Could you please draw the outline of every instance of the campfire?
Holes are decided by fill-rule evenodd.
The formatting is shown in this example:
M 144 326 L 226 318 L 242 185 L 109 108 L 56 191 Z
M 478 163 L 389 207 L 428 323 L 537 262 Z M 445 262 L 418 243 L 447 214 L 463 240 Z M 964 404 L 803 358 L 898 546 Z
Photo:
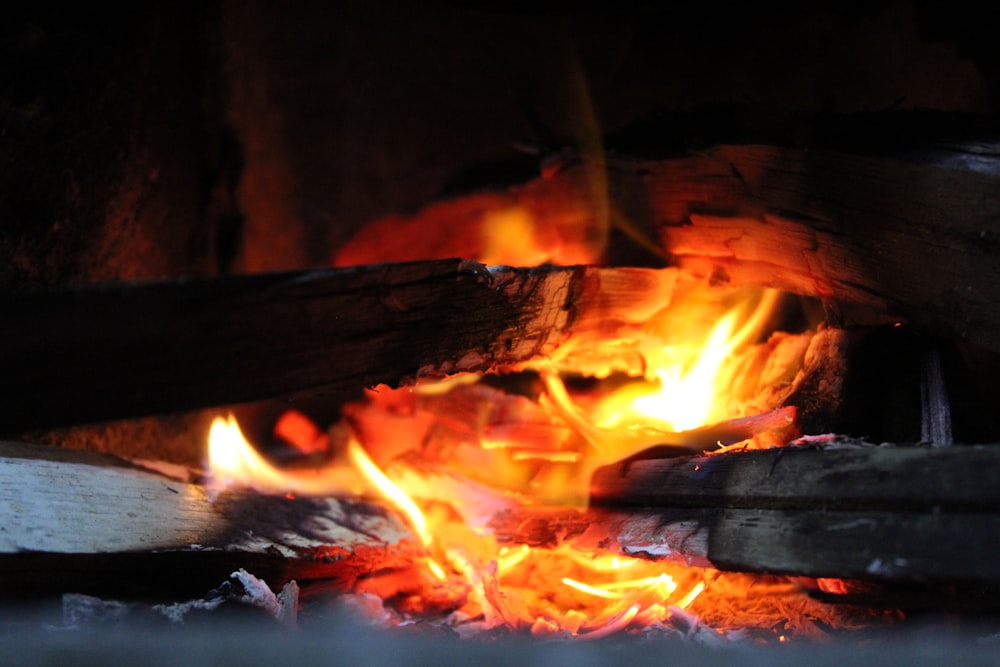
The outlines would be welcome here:
M 476 87 L 435 135 L 418 77 L 394 71 L 366 48 L 406 53 L 411 33 L 359 9 L 334 11 L 354 60 L 324 62 L 287 35 L 312 33 L 283 11 L 222 5 L 194 18 L 162 7 L 121 16 L 133 58 L 100 49 L 79 67 L 84 87 L 117 73 L 97 99 L 62 91 L 37 44 L 73 45 L 69 19 L 23 22 L 12 49 L 36 56 L 40 84 L 0 95 L 15 176 L 0 176 L 0 213 L 18 223 L 0 233 L 3 305 L 0 471 L 4 599 L 12 605 L 56 601 L 62 629 L 148 622 L 187 629 L 236 608 L 287 632 L 346 620 L 384 637 L 447 638 L 477 647 L 508 639 L 536 646 L 663 640 L 699 647 L 860 644 L 945 617 L 966 629 L 995 615 L 999 443 L 1000 277 L 995 268 L 997 125 L 993 116 L 937 103 L 940 90 L 919 90 L 918 102 L 877 111 L 783 110 L 740 104 L 631 108 L 650 91 L 629 87 L 618 110 L 594 83 L 585 24 L 541 42 L 523 70 L 559 70 L 539 92 L 524 73 L 511 83 L 536 139 L 495 164 L 493 136 L 480 147 L 456 138 L 504 118 L 466 125 L 469 108 L 510 105 L 502 84 Z M 350 95 L 338 96 L 336 123 L 315 121 L 327 99 L 302 94 L 346 62 L 393 80 L 401 97 L 374 103 L 352 70 Z M 962 57 L 903 39 L 911 23 L 868 17 L 943 80 L 977 90 Z M 627 80 L 663 76 L 662 40 L 633 35 L 645 59 L 618 63 Z M 428 59 L 428 70 L 471 67 L 489 73 L 491 62 Z M 452 20 L 412 17 L 414 24 L 442 41 Z M 523 42 L 522 20 L 493 16 Z M 427 126 L 427 143 L 403 152 Z M 600 55 L 618 43 L 602 32 Z M 121 89 L 136 107 L 115 106 Z
M 40 360 L 59 344 L 65 363 L 56 370 L 67 391 L 103 372 L 109 389 L 129 387 L 122 400 L 68 403 L 62 418 L 150 412 L 217 402 L 209 373 L 250 378 L 244 390 L 272 392 L 283 382 L 309 383 L 316 355 L 334 355 L 319 367 L 360 383 L 356 397 L 337 406 L 339 417 L 324 424 L 296 407 L 286 407 L 252 443 L 234 413 L 219 414 L 205 431 L 207 468 L 182 474 L 155 461 L 134 461 L 166 477 L 109 466 L 71 459 L 51 472 L 28 462 L 11 468 L 15 478 L 60 475 L 93 493 L 137 493 L 151 519 L 108 525 L 120 539 L 111 562 L 141 571 L 156 559 L 171 563 L 209 552 L 191 583 L 224 565 L 234 573 L 225 593 L 156 608 L 174 619 L 233 595 L 293 624 L 329 609 L 344 610 L 386 631 L 418 627 L 475 640 L 514 636 L 583 641 L 619 636 L 682 637 L 707 645 L 812 641 L 893 626 L 926 602 L 949 603 L 953 589 L 994 580 L 988 548 L 958 560 L 945 544 L 982 533 L 979 510 L 993 489 L 992 448 L 956 447 L 940 348 L 928 347 L 908 360 L 919 367 L 919 443 L 879 443 L 830 430 L 857 390 L 849 381 L 856 350 L 888 331 L 904 337 L 915 324 L 878 315 L 863 325 L 831 321 L 829 293 L 843 277 L 826 270 L 803 277 L 796 267 L 766 281 L 747 259 L 712 259 L 712 236 L 682 235 L 681 261 L 660 267 L 608 266 L 594 240 L 608 235 L 598 214 L 559 237 L 559 244 L 597 253 L 578 266 L 551 265 L 543 213 L 562 215 L 562 207 L 535 211 L 479 216 L 481 253 L 513 261 L 544 259 L 542 266 L 488 265 L 469 259 L 408 260 L 224 280 L 168 282 L 11 294 L 11 303 L 27 316 L 8 332 L 20 353 L 10 366 L 45 373 Z M 67 548 L 58 536 L 78 519 L 72 511 L 39 536 L 28 529 L 9 548 L 42 553 L 108 551 L 96 533 Z M 244 325 L 292 306 L 307 319 L 275 319 L 289 338 L 274 346 L 272 330 L 258 332 Z M 67 339 L 48 325 L 67 318 L 95 323 L 102 335 Z M 419 230 L 456 224 L 435 205 L 415 216 Z M 37 418 L 30 391 L 8 399 L 25 407 L 12 418 L 26 424 Z M 729 220 L 767 239 L 773 218 Z M 206 369 L 205 357 L 239 349 L 234 365 Z M 547 179 L 529 184 L 518 196 L 544 202 Z M 191 336 L 190 353 L 163 355 L 164 343 Z M 494 242 L 514 229 L 525 241 L 502 251 Z M 50 459 L 46 453 L 14 448 L 11 459 Z M 162 379 L 169 364 L 175 385 L 144 384 L 142 378 Z M 589 188 L 592 180 L 567 170 L 568 184 Z M 286 363 L 304 375 L 268 373 Z M 222 381 L 224 396 L 237 396 L 242 388 Z M 797 280 L 798 291 L 778 290 L 773 284 Z M 305 340 L 317 351 L 300 356 Z

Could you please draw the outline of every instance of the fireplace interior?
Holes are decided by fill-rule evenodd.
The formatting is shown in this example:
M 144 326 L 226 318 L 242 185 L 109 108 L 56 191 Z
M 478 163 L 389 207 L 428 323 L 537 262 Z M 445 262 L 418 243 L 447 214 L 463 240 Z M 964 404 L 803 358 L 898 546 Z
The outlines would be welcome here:
M 997 101 L 1000 61 L 985 11 L 920 2 L 844 3 L 831 7 L 664 7 L 638 2 L 585 10 L 565 4 L 231 3 L 144 3 L 128 8 L 18 8 L 0 29 L 9 73 L 0 83 L 0 302 L 4 304 L 0 493 L 4 507 L 1 645 L 24 664 L 45 664 L 63 655 L 203 662 L 222 655 L 248 663 L 336 655 L 372 659 L 662 660 L 661 646 L 678 660 L 794 660 L 820 647 L 829 658 L 988 659 L 997 643 L 1000 576 L 994 535 L 1000 521 L 1000 275 L 994 258 L 1000 229 Z M 736 319 L 718 355 L 725 397 L 642 427 L 613 414 L 610 397 L 632 400 L 668 386 L 651 352 L 694 340 L 702 354 L 728 315 Z M 628 599 L 617 587 L 588 588 L 556 553 L 593 553 L 641 568 L 648 588 Z M 516 561 L 603 601 L 600 609 L 556 593 L 537 595 L 529 573 L 503 574 Z M 377 481 L 388 474 L 423 504 L 414 514 Z M 439 501 L 452 492 L 476 498 L 460 510 Z M 479 573 L 476 586 L 453 583 L 466 565 Z M 452 532 L 424 539 L 422 520 Z M 485 526 L 499 551 L 480 555 Z M 695 391 L 684 384 L 666 403 L 679 403 Z M 241 429 L 246 442 L 218 444 Z

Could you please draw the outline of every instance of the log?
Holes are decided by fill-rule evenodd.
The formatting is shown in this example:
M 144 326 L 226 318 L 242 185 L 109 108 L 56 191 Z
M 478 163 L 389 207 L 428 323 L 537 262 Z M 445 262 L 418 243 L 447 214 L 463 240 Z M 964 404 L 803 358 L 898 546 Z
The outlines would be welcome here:
M 949 448 L 870 446 L 825 449 L 804 446 L 676 459 L 636 459 L 599 469 L 592 480 L 592 506 L 587 512 L 513 513 L 495 520 L 493 526 L 502 539 L 538 545 L 567 541 L 581 548 L 610 547 L 625 554 L 726 570 L 913 584 L 1000 584 L 1000 565 L 995 557 L 995 536 L 1000 525 L 1000 446 L 958 446 Z
M 41 597 L 68 592 L 134 598 L 141 596 L 200 596 L 243 567 L 278 590 L 288 581 L 322 579 L 327 590 L 348 590 L 359 576 L 374 570 L 407 567 L 420 547 L 404 524 L 379 506 L 362 502 L 270 496 L 228 490 L 214 495 L 203 485 L 178 481 L 110 456 L 51 447 L 2 442 L 0 446 L 0 593 L 4 598 Z
M 632 459 L 598 469 L 592 478 L 591 501 L 597 506 L 714 507 L 726 508 L 902 511 L 958 511 L 990 512 L 1000 510 L 1000 448 L 993 446 L 966 446 L 947 448 L 924 446 L 835 445 L 829 446 L 801 446 L 679 459 Z
M 1000 296 L 1000 273 L 996 269 L 999 202 L 990 195 L 1000 182 L 1000 155 L 988 154 L 995 163 L 988 173 L 969 168 L 921 164 L 905 160 L 770 146 L 722 146 L 674 163 L 631 165 L 647 188 L 651 217 L 659 221 L 662 246 L 687 271 L 722 283 L 763 284 L 822 299 L 834 324 L 847 325 L 866 321 L 850 310 L 852 306 L 864 306 L 883 318 L 908 322 L 932 334 L 1000 351 L 1000 321 L 994 304 Z
M 0 311 L 6 313 L 0 332 L 0 362 L 6 377 L 0 392 L 0 431 L 10 434 L 26 430 L 172 412 L 276 398 L 292 399 L 322 392 L 334 401 L 359 397 L 364 388 L 383 383 L 395 386 L 421 377 L 491 369 L 549 356 L 572 334 L 580 341 L 622 332 L 630 323 L 641 323 L 668 301 L 675 276 L 673 270 L 584 268 L 492 269 L 456 259 L 208 279 L 115 284 L 53 291 L 9 291 L 0 293 Z
M 904 320 L 926 331 L 1000 352 L 1000 277 L 995 258 L 1000 249 L 1000 150 L 1000 125 L 995 118 L 950 113 L 895 111 L 865 114 L 749 114 L 739 110 L 667 114 L 609 139 L 601 156 L 569 151 L 545 165 L 542 176 L 509 189 L 475 192 L 430 204 L 416 214 L 375 221 L 337 251 L 334 260 L 343 264 L 379 257 L 384 261 L 405 259 L 411 251 L 482 258 L 490 211 L 517 210 L 533 222 L 553 263 L 584 254 L 609 223 L 615 230 L 606 257 L 619 264 L 637 256 L 680 266 L 691 274 L 722 284 L 771 286 L 822 299 L 834 326 Z M 405 245 L 399 238 L 422 239 Z

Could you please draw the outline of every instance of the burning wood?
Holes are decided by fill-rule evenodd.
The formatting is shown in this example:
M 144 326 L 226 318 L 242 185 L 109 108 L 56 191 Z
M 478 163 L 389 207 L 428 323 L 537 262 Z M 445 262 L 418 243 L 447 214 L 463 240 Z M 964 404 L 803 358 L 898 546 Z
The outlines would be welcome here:
M 289 513 L 290 501 L 280 496 L 259 496 L 250 511 L 233 516 L 225 506 L 246 501 L 240 496 L 210 506 L 200 499 L 205 490 L 130 468 L 101 466 L 76 461 L 78 453 L 62 452 L 69 460 L 18 458 L 51 451 L 9 446 L 3 469 L 23 481 L 43 461 L 48 479 L 54 475 L 95 502 L 93 508 L 66 503 L 74 511 L 62 514 L 65 523 L 43 543 L 24 541 L 4 557 L 5 569 L 37 595 L 39 586 L 54 592 L 69 590 L 134 595 L 138 592 L 176 595 L 199 586 L 236 561 L 267 572 L 274 588 L 296 575 L 304 582 L 306 598 L 331 589 L 385 599 L 387 619 L 419 618 L 449 625 L 464 634 L 477 634 L 501 627 L 540 635 L 568 633 L 593 640 L 623 629 L 647 627 L 670 633 L 706 632 L 721 640 L 716 631 L 697 623 L 696 616 L 712 615 L 713 604 L 734 604 L 718 592 L 746 585 L 746 577 L 613 556 L 586 549 L 512 547 L 477 552 L 493 539 L 438 523 L 430 552 L 411 547 L 365 548 L 371 537 L 388 540 L 386 530 L 402 532 L 398 525 L 387 530 L 386 517 L 370 517 L 366 526 L 335 526 L 338 503 L 311 501 Z M 789 605 L 809 605 L 813 619 L 854 625 L 850 610 L 838 611 L 808 600 L 796 586 L 775 582 L 759 584 L 768 597 L 755 599 L 752 614 L 770 617 L 769 625 L 805 636 L 819 632 L 811 623 L 785 613 Z M 9 533 L 32 535 L 32 531 L 17 528 L 27 515 L 39 515 L 61 497 L 60 484 L 34 489 L 11 516 L 2 517 Z M 448 578 L 482 577 L 482 587 L 432 585 L 434 574 L 414 571 L 429 555 L 444 562 Z M 183 544 L 181 537 L 168 544 L 161 528 L 155 552 L 142 526 L 149 520 L 203 541 L 199 546 Z M 25 577 L 25 564 L 58 563 L 64 575 L 42 582 Z M 748 622 L 737 607 L 723 622 L 716 618 L 716 629 L 737 629 Z M 165 580 L 179 552 L 187 554 L 182 572 Z M 587 516 L 591 531 L 603 525 L 599 511 Z M 118 510 L 123 492 L 132 499 L 129 514 Z M 110 544 L 94 526 L 102 526 L 120 542 Z M 547 593 L 537 577 L 552 577 L 553 593 Z M 3 486 L 23 489 L 8 477 Z M 476 559 L 491 558 L 483 571 Z M 121 491 L 125 486 L 138 490 L 137 496 Z M 722 455 L 710 460 L 727 461 L 736 455 Z M 23 553 L 23 549 L 44 549 L 44 553 Z M 178 515 L 177 502 L 189 508 Z M 695 617 L 682 611 L 691 606 Z M 352 514 L 355 522 L 367 515 Z M 519 535 L 521 545 L 532 542 Z M 100 521 L 86 520 L 95 513 Z
M 317 543 L 283 553 L 282 567 L 331 580 L 313 589 L 350 589 L 357 600 L 378 600 L 380 616 L 398 622 L 432 618 L 462 634 L 515 632 L 596 640 L 617 632 L 690 631 L 718 582 L 736 578 L 719 570 L 890 581 L 998 581 L 989 563 L 946 564 L 943 544 L 994 526 L 990 515 L 946 499 L 929 510 L 909 495 L 874 498 L 824 486 L 806 471 L 831 465 L 831 480 L 857 469 L 832 453 L 805 462 L 800 449 L 761 452 L 768 471 L 741 449 L 782 447 L 800 435 L 804 421 L 827 412 L 840 401 L 843 333 L 804 316 L 796 332 L 775 331 L 772 320 L 780 296 L 772 290 L 740 234 L 772 243 L 766 225 L 789 226 L 755 206 L 737 206 L 721 239 L 709 233 L 697 249 L 684 247 L 683 231 L 664 235 L 684 269 L 511 268 L 451 260 L 205 282 L 179 288 L 162 284 L 57 295 L 8 295 L 27 316 L 6 335 L 20 345 L 11 361 L 22 374 L 44 365 L 55 341 L 68 362 L 58 372 L 67 389 L 44 414 L 45 424 L 112 416 L 160 411 L 329 387 L 343 394 L 371 387 L 364 399 L 343 405 L 343 420 L 328 431 L 291 412 L 279 420 L 275 433 L 318 466 L 278 466 L 246 441 L 234 419 L 213 426 L 210 448 L 213 479 L 249 486 L 261 494 L 261 508 L 283 507 L 285 493 L 325 499 L 305 503 L 322 516 L 344 509 L 328 497 L 380 499 L 409 529 L 364 576 L 316 565 Z M 796 245 L 774 283 L 820 297 L 834 314 L 839 300 L 887 302 L 862 276 L 802 264 Z M 946 396 L 927 366 L 935 438 L 950 439 Z M 46 333 L 66 313 L 97 324 L 79 344 Z M 118 397 L 109 402 L 68 401 L 92 375 L 104 378 Z M 41 424 L 40 394 L 26 393 L 9 427 Z M 658 179 L 677 165 L 651 166 L 655 184 L 688 207 L 690 192 Z M 320 535 L 349 562 L 366 545 L 343 547 L 353 536 Z M 580 175 L 573 164 L 552 177 L 571 195 Z M 722 223 L 702 211 L 687 210 L 685 219 L 698 228 Z M 370 535 L 342 512 L 333 520 L 378 542 L 382 529 Z M 691 158 L 697 180 L 718 166 Z M 897 481 L 905 464 L 892 460 L 882 474 Z M 866 549 L 875 531 L 884 531 L 890 542 Z M 164 340 L 192 343 L 162 355 Z M 738 613 L 715 627 L 739 628 Z M 739 262 L 715 248 L 731 244 Z M 293 533 L 311 530 L 292 517 Z M 676 211 L 659 201 L 668 222 Z M 285 538 L 265 538 L 281 550 Z M 481 371 L 502 371 L 482 381 Z
M 276 428 L 313 466 L 277 467 L 246 442 L 234 421 L 213 426 L 210 445 L 213 481 L 250 485 L 264 496 L 223 494 L 214 502 L 177 482 L 181 506 L 205 507 L 208 528 L 196 522 L 182 538 L 202 547 L 157 543 L 157 560 L 184 554 L 220 577 L 207 545 L 225 548 L 227 571 L 247 556 L 246 569 L 279 581 L 293 574 L 304 583 L 305 599 L 330 590 L 375 598 L 389 622 L 431 618 L 463 634 L 519 632 L 597 639 L 616 632 L 687 632 L 711 595 L 715 582 L 732 580 L 716 568 L 729 566 L 714 553 L 697 551 L 697 535 L 678 548 L 676 535 L 658 528 L 663 512 L 638 509 L 616 515 L 596 508 L 567 518 L 566 527 L 587 519 L 605 542 L 546 548 L 501 544 L 512 535 L 496 522 L 540 505 L 585 507 L 590 501 L 593 470 L 624 459 L 639 466 L 651 445 L 682 456 L 730 443 L 764 447 L 784 444 L 797 435 L 796 409 L 780 402 L 822 382 L 823 373 L 801 365 L 837 339 L 830 331 L 779 336 L 758 329 L 753 308 L 734 310 L 727 301 L 707 303 L 711 312 L 741 312 L 744 324 L 696 327 L 695 341 L 721 339 L 678 361 L 689 370 L 675 374 L 647 367 L 664 335 L 679 332 L 683 318 L 645 312 L 624 349 L 601 355 L 565 340 L 550 357 L 521 364 L 533 370 L 483 381 L 468 373 L 446 382 L 371 391 L 366 400 L 344 405 L 344 421 L 325 434 L 301 415 L 288 414 Z M 713 426 L 675 431 L 685 414 L 665 417 L 629 407 L 643 397 L 669 405 L 661 395 L 676 380 L 690 412 L 706 404 L 717 410 L 748 414 Z M 700 560 L 697 568 L 608 553 L 626 524 L 653 533 L 661 545 Z M 330 496 L 376 499 L 400 514 L 408 528 L 363 525 L 352 518 L 360 507 L 329 500 Z M 119 569 L 141 572 L 154 561 L 135 563 L 136 554 L 105 553 L 98 544 L 86 547 Z M 620 358 L 639 360 L 640 376 L 612 372 Z M 608 322 L 581 316 L 582 330 L 602 337 Z M 156 523 L 185 525 L 185 518 L 173 519 L 169 496 Z M 741 628 L 741 615 L 735 614 L 711 631 Z M 74 557 L 46 548 L 51 562 L 80 563 Z M 770 602 L 780 606 L 791 595 L 807 595 L 790 588 Z M 583 379 L 578 369 L 600 369 L 599 377 Z M 116 533 L 142 533 L 119 522 Z M 696 355 L 715 359 L 706 371 Z M 314 497 L 296 501 L 283 497 L 288 493 Z M 207 532 L 225 542 L 224 546 L 200 536 Z M 252 504 L 251 517 L 233 509 Z M 121 493 L 122 482 L 109 485 L 112 494 Z M 584 349 L 583 363 L 570 353 Z M 394 545 L 386 551 L 370 541 Z M 12 572 L 20 562 L 12 554 Z M 623 524 L 607 523 L 618 515 Z
M 743 448 L 783 445 L 798 435 L 795 407 L 780 405 L 790 395 L 803 395 L 805 385 L 822 383 L 819 372 L 801 366 L 820 349 L 837 349 L 830 331 L 779 336 L 762 326 L 774 301 L 766 298 L 734 303 L 714 296 L 691 310 L 652 314 L 626 344 L 612 334 L 612 353 L 584 350 L 582 365 L 572 338 L 547 358 L 521 364 L 528 372 L 482 379 L 468 374 L 449 381 L 399 389 L 377 387 L 363 400 L 343 406 L 344 421 L 331 430 L 326 441 L 299 416 L 288 416 L 277 423 L 297 450 L 314 457 L 316 442 L 328 442 L 326 462 L 306 469 L 280 468 L 260 457 L 232 424 L 212 430 L 213 474 L 247 484 L 264 492 L 378 496 L 402 513 L 427 553 L 414 573 L 386 572 L 368 577 L 355 589 L 358 595 L 376 594 L 394 619 L 425 618 L 431 612 L 460 633 L 525 631 L 538 635 L 561 634 L 596 639 L 618 631 L 647 628 L 674 629 L 691 618 L 681 609 L 693 604 L 719 575 L 716 566 L 703 557 L 701 570 L 609 553 L 591 543 L 586 549 L 521 547 L 496 543 L 497 517 L 531 514 L 537 506 L 585 508 L 590 501 L 592 471 L 603 465 L 650 456 L 649 447 L 676 457 L 739 442 Z M 705 427 L 678 430 L 674 424 L 701 424 L 714 411 L 747 415 Z M 638 376 L 610 372 L 622 357 L 640 359 Z M 668 416 L 661 412 L 682 398 L 685 408 Z M 601 515 L 592 509 L 585 515 L 603 527 Z M 665 365 L 664 352 L 678 365 L 677 370 Z M 578 369 L 600 370 L 588 378 Z M 673 340 L 673 349 L 663 350 L 664 340 Z M 687 352 L 684 335 L 695 341 Z
M 678 414 L 666 420 L 630 414 L 605 399 L 615 394 L 671 402 L 657 396 L 673 382 L 692 399 L 687 410 L 713 403 L 715 375 L 730 362 L 742 367 L 742 379 L 768 376 L 766 404 L 790 393 L 812 334 L 764 340 L 771 360 L 784 359 L 765 373 L 752 343 L 762 337 L 753 308 L 732 310 L 731 304 L 709 302 L 707 308 L 740 313 L 746 324 L 695 328 L 697 338 L 720 339 L 699 350 L 712 364 L 683 356 L 678 362 L 691 368 L 676 375 L 649 372 L 646 362 L 655 357 L 663 332 L 677 334 L 681 320 L 660 317 L 663 299 L 639 302 L 635 317 L 643 323 L 624 338 L 619 320 L 579 312 L 574 335 L 540 360 L 528 355 L 535 369 L 520 376 L 495 378 L 497 387 L 462 374 L 449 382 L 370 392 L 369 400 L 346 405 L 344 421 L 325 435 L 301 416 L 289 415 L 278 422 L 278 430 L 305 456 L 327 455 L 322 466 L 276 467 L 245 441 L 233 420 L 213 426 L 209 448 L 214 482 L 246 484 L 259 491 L 251 520 L 230 519 L 233 494 L 223 494 L 214 502 L 177 483 L 182 508 L 205 506 L 212 535 L 230 534 L 240 528 L 250 541 L 228 537 L 227 553 L 251 553 L 267 574 L 297 572 L 299 578 L 329 580 L 310 589 L 337 589 L 338 581 L 358 595 L 374 594 L 400 618 L 436 616 L 464 633 L 523 631 L 538 635 L 565 634 L 594 640 L 622 630 L 691 628 L 691 617 L 680 610 L 694 604 L 714 574 L 632 559 L 558 550 L 503 549 L 485 529 L 487 520 L 513 505 L 544 503 L 585 506 L 593 468 L 635 454 L 652 444 L 671 447 L 677 455 L 731 441 L 758 438 L 763 445 L 786 441 L 795 433 L 794 408 L 786 407 L 712 427 L 677 432 L 672 425 L 691 415 Z M 329 496 L 379 498 L 403 517 L 414 540 L 386 536 L 384 527 L 365 528 L 347 515 Z M 367 538 L 400 545 L 364 564 L 367 574 L 361 577 L 350 563 L 363 554 Z M 730 386 L 731 410 L 746 410 L 758 385 L 755 379 Z M 604 341 L 607 333 L 622 349 L 595 355 L 585 343 L 589 334 Z M 622 358 L 640 360 L 641 376 L 615 375 Z M 581 369 L 597 372 L 594 387 L 573 384 Z M 184 526 L 185 518 L 175 519 L 168 501 L 157 520 Z M 314 521 L 347 529 L 347 536 L 313 530 Z M 504 382 L 525 378 L 530 386 L 520 393 L 507 392 Z M 600 306 L 604 297 L 596 297 L 594 313 L 623 312 L 621 306 Z M 270 513 L 297 507 L 275 519 L 285 526 L 268 531 Z M 169 540 L 156 553 L 191 552 Z M 183 533 L 200 544 L 199 556 L 215 543 Z M 742 340 L 751 354 L 736 353 L 731 340 Z M 120 493 L 123 482 L 116 472 L 111 493 Z M 335 552 L 340 561 L 327 567 L 321 561 Z M 318 499 L 295 501 L 283 497 L 289 493 Z M 197 537 L 209 530 L 196 523 L 190 531 Z M 785 388 L 776 391 L 775 377 L 784 378 Z M 119 525 L 129 535 L 142 531 Z M 104 554 L 95 543 L 85 549 Z
M 210 437 L 213 482 L 248 486 L 261 495 L 184 496 L 181 505 L 205 506 L 209 528 L 196 523 L 192 533 L 225 536 L 226 544 L 190 537 L 190 542 L 225 549 L 227 572 L 238 565 L 272 580 L 294 576 L 303 582 L 305 599 L 327 590 L 375 599 L 389 623 L 431 618 L 462 634 L 519 632 L 598 639 L 613 633 L 690 630 L 717 581 L 733 581 L 719 570 L 732 564 L 701 545 L 698 529 L 682 539 L 659 524 L 675 508 L 580 511 L 593 501 L 593 471 L 624 460 L 636 466 L 648 457 L 697 455 L 720 446 L 769 447 L 784 445 L 800 434 L 798 403 L 816 415 L 840 400 L 839 367 L 841 332 L 827 328 L 791 333 L 773 330 L 771 313 L 780 298 L 769 292 L 718 289 L 682 279 L 672 270 L 591 269 L 488 270 L 458 262 L 385 267 L 393 287 L 374 300 L 406 319 L 437 311 L 439 302 L 420 314 L 426 284 L 448 283 L 440 294 L 487 298 L 487 309 L 468 319 L 444 319 L 461 329 L 444 354 L 433 349 L 426 358 L 403 355 L 416 376 L 451 378 L 396 388 L 378 386 L 342 408 L 343 420 L 327 432 L 293 411 L 277 421 L 276 430 L 309 464 L 279 466 L 245 441 L 235 420 L 215 424 Z M 502 543 L 517 533 L 497 521 L 533 514 L 539 506 L 565 508 L 564 526 L 577 539 L 551 549 Z M 377 500 L 402 522 L 370 529 L 352 518 L 370 504 L 343 504 L 330 497 Z M 621 536 L 639 531 L 654 535 L 658 545 L 691 560 L 684 565 L 656 562 Z M 230 324 L 259 311 L 256 299 L 245 295 L 220 321 L 196 311 L 189 322 L 227 322 L 214 346 L 222 345 Z M 168 541 L 156 558 L 195 557 L 217 579 L 213 551 Z M 381 285 L 368 266 L 334 291 L 342 301 L 366 294 L 366 280 Z M 505 323 L 502 332 L 469 346 L 495 304 Z M 337 333 L 349 342 L 386 324 L 377 316 Z M 292 285 L 302 303 L 311 303 L 314 285 Z M 396 341 L 418 356 L 426 339 Z M 753 511 L 749 508 L 683 508 L 688 512 Z M 738 613 L 716 630 L 741 628 Z M 691 516 L 669 525 L 696 530 Z M 231 509 L 253 504 L 250 519 Z M 740 561 L 749 570 L 786 572 Z M 484 378 L 468 371 L 507 369 Z M 314 531 L 313 522 L 348 532 Z M 285 527 L 267 532 L 272 514 Z M 114 551 L 111 562 L 120 567 L 127 555 Z M 240 528 L 258 539 L 229 537 Z M 379 347 L 379 356 L 394 356 L 394 348 Z M 583 520 L 604 537 L 578 528 Z M 739 527 L 764 519 L 736 518 Z M 119 303 L 123 293 L 115 292 L 106 303 Z M 553 531 L 544 519 L 535 530 Z M 45 557 L 64 562 L 58 550 Z M 171 303 L 168 290 L 156 298 Z M 333 283 L 348 279 L 335 271 Z M 97 544 L 87 548 L 105 558 Z
M 834 325 L 899 320 L 1000 351 L 1000 319 L 994 306 L 1000 299 L 1000 278 L 994 268 L 997 203 L 986 194 L 995 191 L 1000 177 L 993 144 L 997 129 L 992 119 L 972 119 L 954 115 L 898 111 L 889 113 L 751 118 L 674 113 L 641 127 L 630 141 L 601 157 L 566 154 L 558 169 L 517 186 L 432 203 L 411 216 L 389 216 L 367 226 L 334 253 L 333 262 L 343 266 L 378 261 L 455 256 L 478 257 L 515 264 L 537 261 L 598 263 L 606 249 L 594 250 L 593 238 L 617 223 L 627 242 L 714 284 L 776 288 L 822 299 Z M 521 219 L 530 231 L 503 256 L 492 253 L 488 241 L 503 230 L 509 218 Z M 751 137 L 747 142 L 711 141 L 734 126 Z M 695 149 L 679 127 L 700 138 Z M 595 171 L 604 189 L 595 191 Z

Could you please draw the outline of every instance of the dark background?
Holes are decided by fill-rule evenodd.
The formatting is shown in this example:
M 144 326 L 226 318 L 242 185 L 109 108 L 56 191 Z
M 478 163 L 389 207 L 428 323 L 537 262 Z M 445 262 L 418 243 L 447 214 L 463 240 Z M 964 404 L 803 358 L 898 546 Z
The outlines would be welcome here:
M 629 1 L 587 11 L 567 2 L 518 3 L 254 2 L 154 2 L 122 6 L 24 5 L 4 13 L 0 34 L 0 285 L 75 284 L 118 279 L 293 269 L 328 263 L 332 251 L 367 220 L 412 209 L 437 197 L 479 164 L 523 158 L 527 147 L 545 152 L 617 131 L 660 110 L 689 111 L 721 103 L 756 110 L 874 111 L 892 108 L 921 108 L 994 114 L 1000 67 L 987 10 L 924 2 L 860 3 L 791 8 L 752 3 L 738 7 Z

